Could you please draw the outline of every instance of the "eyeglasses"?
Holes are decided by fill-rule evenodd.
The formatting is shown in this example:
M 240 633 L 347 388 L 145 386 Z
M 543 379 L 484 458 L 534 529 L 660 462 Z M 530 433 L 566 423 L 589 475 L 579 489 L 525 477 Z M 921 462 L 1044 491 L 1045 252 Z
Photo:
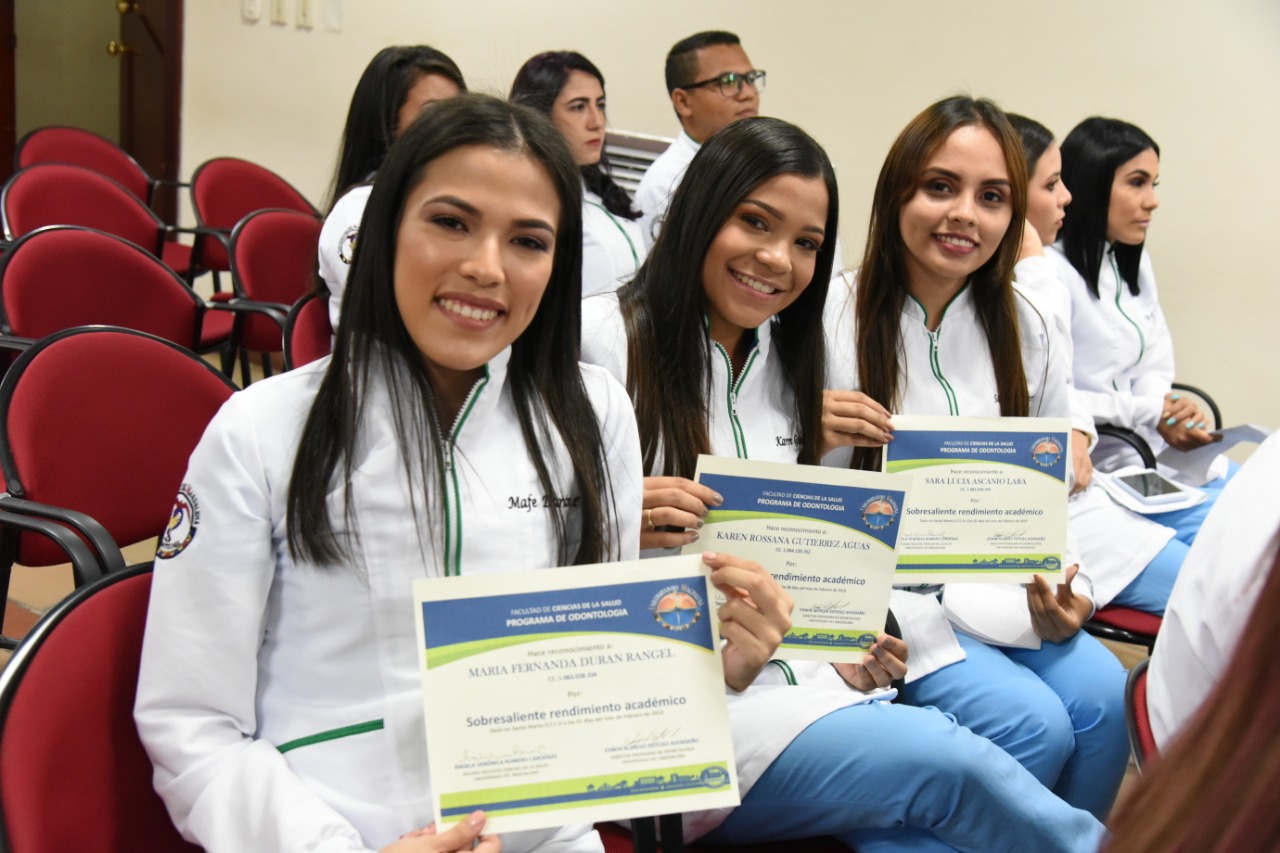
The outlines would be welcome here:
M 706 86 L 712 84 L 717 84 L 720 93 L 726 97 L 733 97 L 739 94 L 742 90 L 744 83 L 751 86 L 757 91 L 764 91 L 766 82 L 766 72 L 762 70 L 752 70 L 744 74 L 736 72 L 726 72 L 716 77 L 679 87 L 687 90 Z

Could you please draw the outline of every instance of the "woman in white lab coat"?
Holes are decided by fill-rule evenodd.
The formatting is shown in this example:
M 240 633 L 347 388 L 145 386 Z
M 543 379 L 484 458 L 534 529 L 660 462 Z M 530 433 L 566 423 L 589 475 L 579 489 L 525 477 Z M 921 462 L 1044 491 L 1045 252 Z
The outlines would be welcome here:
M 474 826 L 455 837 L 423 834 L 433 812 L 410 590 L 415 578 L 514 571 L 635 557 L 641 496 L 638 439 L 625 391 L 601 370 L 578 365 L 579 174 L 561 137 L 541 115 L 492 98 L 464 96 L 433 106 L 400 137 L 382 166 L 364 217 L 364 246 L 356 258 L 333 356 L 237 393 L 218 413 L 193 454 L 170 529 L 158 549 L 135 714 L 143 741 L 155 765 L 155 784 L 182 835 L 211 851 L 469 850 Z M 505 850 L 600 851 L 600 841 L 589 826 L 506 835 Z M 510 496 L 551 495 L 539 511 L 510 510 Z
M 1073 379 L 1096 422 L 1134 429 L 1159 453 L 1169 446 L 1186 452 L 1213 442 L 1204 414 L 1189 397 L 1171 389 L 1175 371 L 1172 339 L 1160 305 L 1151 260 L 1143 244 L 1158 204 L 1159 146 L 1144 130 L 1118 119 L 1094 117 L 1081 122 L 1062 142 L 1062 178 L 1076 197 L 1066 213 L 1059 239 L 1047 252 L 1070 293 L 1072 334 L 1074 340 Z M 1213 497 L 1237 467 L 1221 456 L 1210 469 L 1208 481 L 1190 484 L 1209 488 L 1210 500 L 1189 509 L 1152 516 L 1177 531 L 1179 538 L 1190 545 L 1211 506 Z M 1120 444 L 1103 441 L 1093 455 L 1096 467 L 1107 472 L 1137 459 Z
M 606 128 L 606 105 L 603 73 L 580 53 L 567 51 L 543 52 L 529 59 L 517 73 L 510 94 L 511 101 L 535 108 L 549 116 L 564 136 L 583 175 L 583 296 L 614 290 L 633 275 L 645 258 L 646 250 L 631 198 L 612 178 L 604 155 Z
M 816 464 L 821 454 L 821 412 L 825 366 L 822 313 L 835 252 L 838 199 L 833 170 L 823 150 L 802 130 L 774 118 L 738 121 L 713 137 L 698 153 L 672 201 L 665 226 L 636 278 L 617 292 L 584 299 L 583 359 L 606 367 L 629 387 L 639 422 L 646 471 L 642 545 L 651 549 L 696 542 L 702 518 L 719 497 L 691 479 L 699 452 L 778 462 Z M 892 850 L 1093 850 L 1101 825 L 1082 810 L 1069 808 L 1002 751 L 935 710 L 890 704 L 887 685 L 906 671 L 907 648 L 901 640 L 882 634 L 860 663 L 842 664 L 774 660 L 745 683 L 731 683 L 730 709 L 743 805 L 735 810 L 686 816 L 686 834 L 716 845 L 834 835 L 864 853 Z M 771 641 L 774 649 L 786 629 L 779 624 Z
M 318 249 L 319 273 L 328 290 L 331 325 L 336 330 L 341 312 L 341 300 L 355 248 L 361 217 L 371 189 L 371 182 L 394 142 L 426 106 L 467 91 L 463 75 L 454 61 L 443 52 L 424 45 L 387 47 L 377 53 L 363 72 L 353 93 L 343 132 L 333 184 L 328 195 L 329 210 L 320 237 Z
M 828 319 L 832 369 L 824 424 L 830 445 L 851 444 L 856 467 L 878 467 L 880 449 L 889 437 L 878 411 L 928 415 L 1068 417 L 1068 371 L 1052 316 L 1012 285 L 1026 206 L 1026 172 L 1020 144 L 1002 111 L 990 101 L 956 96 L 934 104 L 910 122 L 892 146 L 877 183 L 864 259 L 853 288 L 832 289 Z M 1100 643 L 1078 629 L 1093 609 L 1085 574 L 1054 589 L 1040 577 L 1015 604 L 1041 639 L 1039 649 L 995 647 L 948 626 L 936 590 L 895 593 L 894 612 L 928 661 L 905 685 L 906 699 L 913 704 L 937 707 L 1003 747 L 1069 803 L 1105 817 L 1122 780 L 1128 756 L 1123 709 L 1124 669 Z
M 1098 606 L 1114 603 L 1162 616 L 1189 545 L 1175 537 L 1176 531 L 1113 503 L 1100 486 L 1092 483 L 1093 471 L 1090 449 L 1097 437 L 1087 399 L 1074 385 L 1069 391 L 1073 427 L 1072 444 L 1075 479 L 1069 512 L 1079 554 L 1088 566 L 1094 585 L 1094 599 Z M 1074 362 L 1071 332 L 1072 300 L 1063 276 L 1061 255 L 1051 251 L 1047 257 L 1043 247 L 1054 244 L 1073 196 L 1062 177 L 1062 156 L 1051 132 L 1042 124 L 1024 116 L 1010 114 L 1010 120 L 1020 139 L 1027 162 L 1028 178 L 1027 225 L 1021 258 L 1015 270 L 1018 284 L 1052 310 L 1070 364 Z

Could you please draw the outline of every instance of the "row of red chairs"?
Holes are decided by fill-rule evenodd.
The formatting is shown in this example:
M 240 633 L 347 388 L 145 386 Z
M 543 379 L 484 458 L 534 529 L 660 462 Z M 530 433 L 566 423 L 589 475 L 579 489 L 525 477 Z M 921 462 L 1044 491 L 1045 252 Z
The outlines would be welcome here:
M 314 286 L 315 247 L 320 227 L 319 211 L 287 181 L 264 167 L 236 158 L 214 158 L 197 169 L 189 185 L 197 227 L 181 228 L 162 222 L 149 206 L 158 184 L 125 152 L 107 139 L 77 128 L 49 127 L 29 133 L 20 143 L 16 158 L 18 171 L 0 193 L 0 215 L 6 248 L 37 230 L 53 225 L 77 225 L 120 236 L 156 256 L 189 286 L 202 273 L 213 273 L 214 303 L 240 303 L 228 309 L 245 317 L 209 312 L 198 335 L 182 335 L 196 351 L 222 350 L 228 375 L 236 352 L 240 354 L 242 382 L 249 382 L 248 352 L 263 352 L 264 373 L 271 374 L 269 354 L 280 352 L 281 325 L 289 306 Z M 87 322 L 132 325 L 117 312 L 90 317 L 82 312 L 62 328 Z M 252 212 L 275 210 L 244 229 L 237 228 Z M 6 329 L 7 334 L 39 337 L 52 329 L 33 332 Z M 231 272 L 232 290 L 223 292 L 220 272 Z M 230 244 L 235 236 L 243 246 L 236 257 Z M 172 238 L 189 234 L 194 240 L 189 246 Z M 114 272 L 110 266 L 95 271 L 98 278 Z

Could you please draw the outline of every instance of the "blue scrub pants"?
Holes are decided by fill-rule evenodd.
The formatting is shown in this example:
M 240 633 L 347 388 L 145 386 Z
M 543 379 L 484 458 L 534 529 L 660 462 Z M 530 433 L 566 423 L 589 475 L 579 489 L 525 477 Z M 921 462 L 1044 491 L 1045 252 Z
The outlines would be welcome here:
M 1170 540 L 1135 579 L 1112 600 L 1112 604 L 1120 605 L 1163 617 L 1173 586 L 1190 546 L 1175 538 Z
M 831 835 L 862 853 L 897 851 L 1035 851 L 1045 853 L 1096 851 L 1104 828 L 1088 813 L 1071 807 L 1050 792 L 1006 753 L 936 710 L 881 702 L 845 707 L 818 720 L 800 734 L 768 768 L 726 821 L 702 839 L 711 844 L 736 845 Z
M 1180 510 L 1151 514 L 1147 516 L 1151 520 L 1176 530 L 1176 538 L 1189 546 L 1193 544 L 1201 525 L 1212 509 L 1223 488 L 1240 468 L 1238 463 L 1228 459 L 1228 473 L 1200 487 L 1207 494 L 1207 500 L 1195 506 Z
M 1061 643 L 1044 642 L 1039 650 L 996 648 L 956 630 L 956 636 L 968 657 L 904 686 L 905 700 L 914 706 L 934 706 L 954 716 L 958 722 L 1001 747 L 1066 802 L 1104 819 L 1115 799 L 1130 756 L 1124 712 L 1125 671 L 1113 654 L 1083 630 Z

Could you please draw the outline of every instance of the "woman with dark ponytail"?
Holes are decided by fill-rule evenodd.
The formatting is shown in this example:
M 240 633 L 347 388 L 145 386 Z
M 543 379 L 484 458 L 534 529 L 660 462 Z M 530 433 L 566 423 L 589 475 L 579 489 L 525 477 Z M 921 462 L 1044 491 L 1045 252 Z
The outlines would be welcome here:
M 527 61 L 517 74 L 510 93 L 511 101 L 529 106 L 549 116 L 564 136 L 582 173 L 583 187 L 583 295 L 612 291 L 631 277 L 644 260 L 645 246 L 637 220 L 640 215 L 625 190 L 612 179 L 604 152 L 606 121 L 604 78 L 599 69 L 585 57 L 576 52 L 557 51 L 538 54 Z

